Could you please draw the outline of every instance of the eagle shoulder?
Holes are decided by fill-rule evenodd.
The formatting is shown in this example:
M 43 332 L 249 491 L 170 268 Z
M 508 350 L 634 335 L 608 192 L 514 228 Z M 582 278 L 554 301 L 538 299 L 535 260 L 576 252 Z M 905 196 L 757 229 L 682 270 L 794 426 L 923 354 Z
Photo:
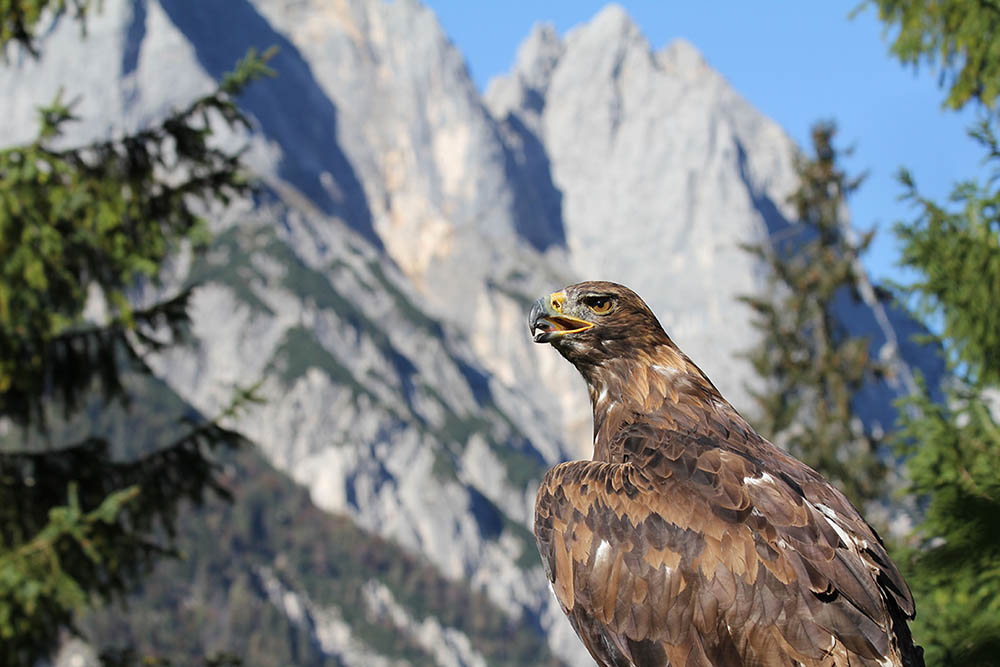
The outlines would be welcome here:
M 813 491 L 832 505 L 812 501 L 792 473 L 811 483 L 801 471 L 783 469 L 784 461 L 771 471 L 756 455 L 728 450 L 710 437 L 659 430 L 646 424 L 629 427 L 620 433 L 624 462 L 574 461 L 555 466 L 544 478 L 536 500 L 535 535 L 545 568 L 560 604 L 575 626 L 596 659 L 616 664 L 608 655 L 657 654 L 681 664 L 692 656 L 705 655 L 706 664 L 726 664 L 727 656 L 797 655 L 805 665 L 839 653 L 858 664 L 876 664 L 891 652 L 886 597 L 893 594 L 909 601 L 908 591 L 884 590 L 879 575 L 888 562 L 890 583 L 898 576 L 874 534 L 847 502 Z

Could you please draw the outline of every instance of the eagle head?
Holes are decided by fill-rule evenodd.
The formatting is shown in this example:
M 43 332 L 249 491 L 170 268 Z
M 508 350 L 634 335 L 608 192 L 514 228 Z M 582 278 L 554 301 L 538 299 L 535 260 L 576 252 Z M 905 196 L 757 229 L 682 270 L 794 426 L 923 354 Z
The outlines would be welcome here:
M 575 284 L 538 299 L 532 306 L 529 316 L 529 327 L 535 343 L 551 343 L 564 357 L 580 369 L 587 366 L 598 366 L 607 359 L 629 357 L 638 349 L 648 349 L 658 345 L 672 345 L 653 313 L 638 295 L 624 285 L 602 281 L 589 281 Z

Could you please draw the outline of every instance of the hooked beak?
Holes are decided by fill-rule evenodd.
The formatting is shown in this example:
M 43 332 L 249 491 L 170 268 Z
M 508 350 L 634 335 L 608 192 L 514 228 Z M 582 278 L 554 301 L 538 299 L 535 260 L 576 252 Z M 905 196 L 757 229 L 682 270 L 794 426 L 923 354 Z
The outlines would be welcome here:
M 528 317 L 529 329 L 535 343 L 553 342 L 566 335 L 582 332 L 593 327 L 594 323 L 564 314 L 563 307 L 566 295 L 562 292 L 557 292 L 544 297 L 540 298 L 533 304 Z

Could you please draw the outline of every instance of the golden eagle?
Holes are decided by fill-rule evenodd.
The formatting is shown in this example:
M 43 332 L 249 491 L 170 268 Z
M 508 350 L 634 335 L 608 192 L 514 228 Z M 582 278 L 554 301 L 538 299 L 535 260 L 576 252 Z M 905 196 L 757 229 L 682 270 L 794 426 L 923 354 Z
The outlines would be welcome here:
M 907 586 L 880 539 L 844 495 L 808 466 L 793 458 L 756 433 L 718 391 L 705 374 L 672 342 L 646 304 L 630 289 L 611 282 L 583 282 L 537 300 L 528 320 L 535 342 L 552 344 L 585 377 L 594 414 L 594 460 L 565 462 L 547 471 L 537 496 L 534 531 L 544 566 L 558 601 L 594 659 L 602 666 L 728 667 L 737 665 L 788 666 L 923 666 L 922 651 L 914 645 L 906 622 L 914 616 L 914 603 Z

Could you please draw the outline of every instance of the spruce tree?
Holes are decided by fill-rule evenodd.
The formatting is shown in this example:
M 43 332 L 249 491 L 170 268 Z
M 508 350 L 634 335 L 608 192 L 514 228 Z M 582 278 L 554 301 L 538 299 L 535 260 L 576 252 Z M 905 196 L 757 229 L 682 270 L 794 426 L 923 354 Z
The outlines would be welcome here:
M 755 313 L 754 326 L 762 333 L 759 345 L 747 354 L 764 387 L 750 390 L 757 406 L 755 425 L 770 439 L 826 476 L 860 506 L 884 495 L 886 468 L 879 456 L 880 437 L 867 428 L 855 414 L 853 399 L 865 381 L 882 373 L 882 366 L 869 356 L 869 340 L 850 335 L 834 312 L 840 300 L 858 298 L 859 258 L 872 239 L 869 233 L 855 243 L 845 230 L 845 200 L 860 186 L 861 178 L 848 178 L 839 165 L 843 153 L 834 146 L 835 126 L 831 123 L 819 123 L 812 128 L 812 156 L 796 156 L 796 170 L 801 184 L 789 199 L 796 211 L 796 222 L 766 243 L 744 246 L 764 262 L 769 270 L 769 286 L 762 294 L 742 297 Z
M 901 294 L 935 333 L 949 364 L 945 404 L 934 404 L 926 391 L 904 403 L 903 422 L 897 440 L 906 460 L 911 492 L 920 497 L 924 512 L 911 547 L 902 562 L 918 606 L 913 635 L 926 649 L 927 665 L 1000 665 L 1000 416 L 1000 182 L 1000 144 L 997 140 L 996 102 L 1000 92 L 1000 9 L 995 2 L 904 0 L 879 0 L 874 3 L 887 29 L 895 32 L 890 50 L 905 63 L 937 65 L 941 83 L 947 87 L 945 106 L 958 109 L 972 103 L 980 112 L 980 122 L 969 134 L 984 147 L 987 178 L 956 183 L 947 202 L 941 203 L 922 196 L 910 173 L 901 170 L 904 197 L 914 206 L 914 219 L 895 225 L 902 248 L 902 263 L 920 277 Z
M 948 87 L 945 106 L 958 110 L 972 100 L 991 108 L 1000 94 L 1000 52 L 995 39 L 1000 32 L 1000 6 L 993 0 L 867 0 L 857 11 L 868 5 L 874 5 L 887 30 L 894 30 L 890 51 L 902 62 L 916 66 L 923 62 L 939 66 L 940 83 Z
M 906 459 L 911 491 L 923 500 L 924 514 L 904 564 L 920 610 L 913 633 L 926 647 L 928 664 L 951 665 L 1000 665 L 1000 441 L 1000 207 L 1000 193 L 995 180 L 985 186 L 971 181 L 956 184 L 947 208 L 921 197 L 910 175 L 903 174 L 907 197 L 918 211 L 913 221 L 895 227 L 903 246 L 903 265 L 917 271 L 921 278 L 906 290 L 914 307 L 936 329 L 950 369 L 945 405 L 932 403 L 927 391 L 908 400 L 897 442 Z M 986 124 L 978 132 L 994 163 L 1000 163 L 1000 146 Z
M 213 450 L 239 445 L 239 435 L 220 426 L 219 421 L 191 415 L 173 427 L 164 447 L 127 458 L 112 455 L 129 449 L 96 431 L 74 436 L 59 425 L 86 410 L 142 410 L 135 387 L 152 374 L 145 361 L 150 353 L 186 342 L 188 290 L 181 290 L 155 303 L 136 307 L 129 296 L 138 285 L 157 286 L 163 265 L 183 243 L 196 245 L 206 237 L 206 224 L 199 213 L 249 189 L 237 156 L 212 145 L 212 121 L 246 125 L 233 99 L 250 80 L 268 72 L 265 58 L 250 52 L 214 92 L 169 115 L 161 123 L 116 140 L 68 148 L 56 147 L 60 134 L 74 118 L 71 108 L 58 99 L 39 111 L 39 132 L 32 144 L 0 150 L 0 402 L 0 422 L 8 436 L 0 455 L 0 665 L 33 665 L 57 646 L 61 631 L 72 628 L 73 613 L 85 604 L 117 598 L 143 579 L 156 559 L 172 552 L 169 541 L 180 502 L 199 502 L 208 491 L 225 495 Z M 33 1 L 0 4 L 0 46 L 5 56 L 18 47 L 36 54 L 40 16 L 52 21 L 68 11 L 85 20 L 88 1 Z M 95 297 L 106 303 L 104 320 L 85 320 L 84 307 Z

